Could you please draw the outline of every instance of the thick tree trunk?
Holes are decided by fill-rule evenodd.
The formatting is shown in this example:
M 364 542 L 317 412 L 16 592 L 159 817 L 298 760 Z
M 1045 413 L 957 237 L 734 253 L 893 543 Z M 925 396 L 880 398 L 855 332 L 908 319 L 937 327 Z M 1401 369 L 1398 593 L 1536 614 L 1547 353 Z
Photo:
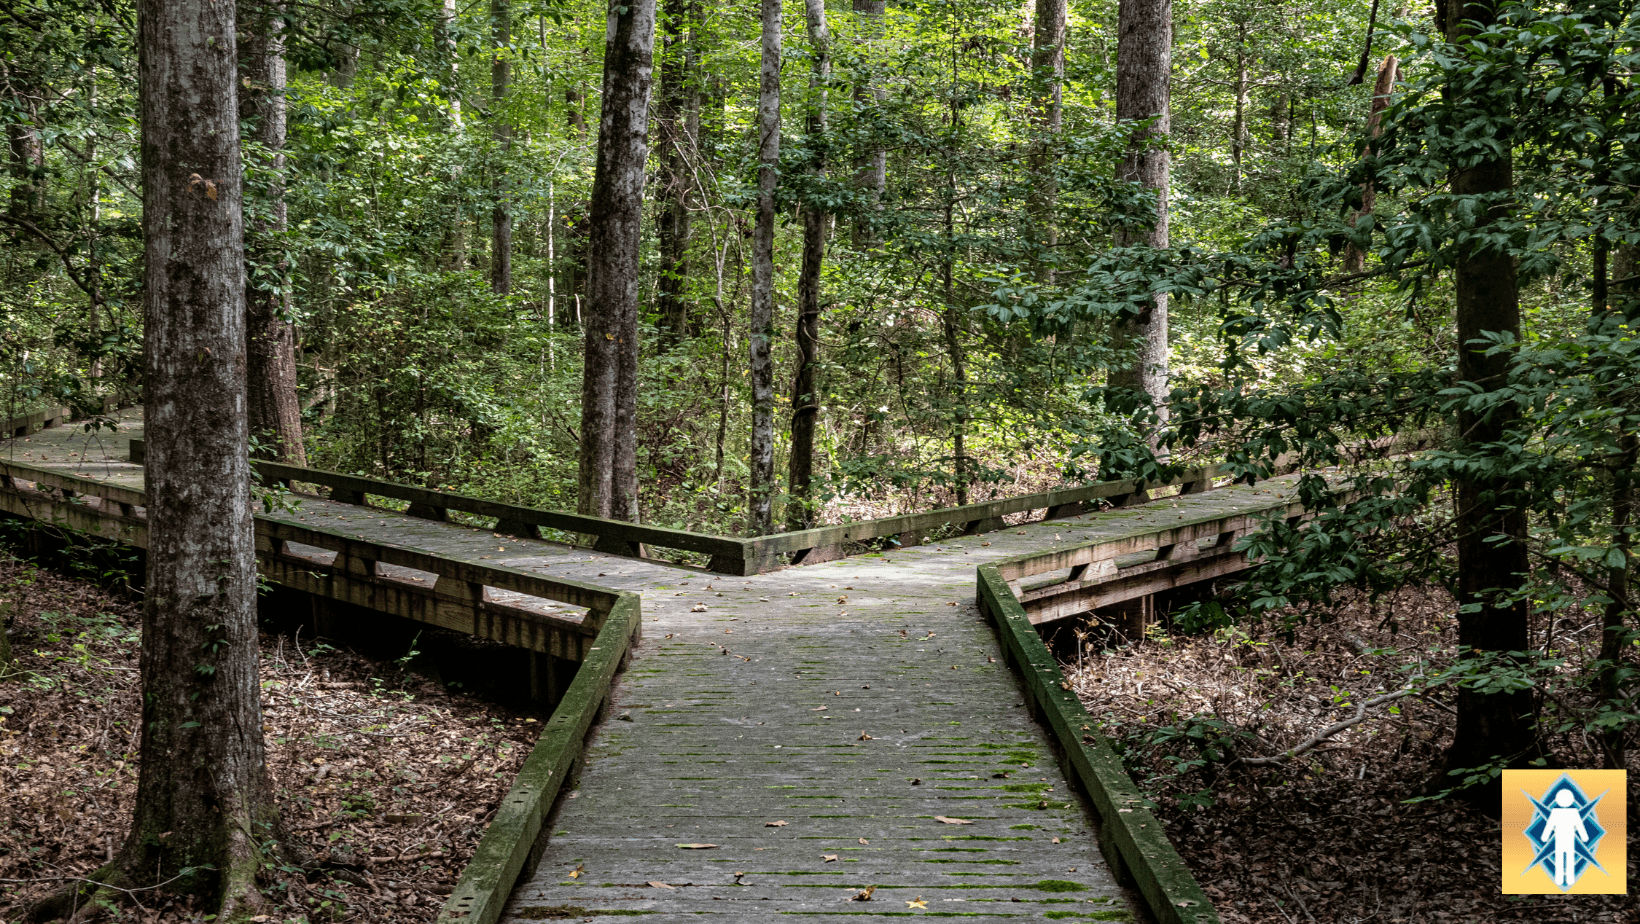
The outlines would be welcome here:
M 226 916 L 260 904 L 253 880 L 260 862 L 257 842 L 277 832 L 277 813 L 265 764 L 259 702 L 255 567 L 246 422 L 245 290 L 234 5 L 198 0 L 144 0 L 139 13 L 141 152 L 144 198 L 148 509 L 149 540 L 140 667 L 143 691 L 140 773 L 131 832 L 116 862 L 92 877 L 129 888 L 167 882 L 165 889 L 204 896 Z
M 1054 277 L 1052 251 L 1057 245 L 1057 231 L 1053 215 L 1057 200 L 1053 148 L 1062 127 L 1063 115 L 1062 101 L 1067 21 L 1066 0 L 1036 0 L 1031 83 L 1032 90 L 1031 103 L 1033 126 L 1037 135 L 1028 158 L 1029 187 L 1027 204 L 1030 226 L 1029 233 L 1038 282 L 1052 284 Z
M 764 535 L 772 532 L 772 506 L 774 490 L 773 375 L 771 350 L 774 314 L 773 254 L 775 231 L 775 202 L 780 144 L 780 75 L 782 51 L 782 13 L 780 0 L 761 0 L 761 72 L 757 122 L 759 171 L 752 259 L 753 279 L 748 333 L 752 407 L 749 494 L 749 534 Z
M 788 488 L 790 495 L 786 518 L 789 529 L 796 530 L 813 525 L 812 485 L 814 465 L 814 438 L 820 404 L 817 386 L 818 347 L 821 312 L 821 280 L 830 215 L 822 208 L 808 204 L 801 210 L 804 231 L 802 263 L 798 289 L 799 313 L 796 331 L 797 360 L 792 392 L 791 451 L 788 466 Z M 812 63 L 810 112 L 806 123 L 810 149 L 816 152 L 811 171 L 818 177 L 826 176 L 825 141 L 827 121 L 828 86 L 831 78 L 830 33 L 823 0 L 806 0 L 806 19 Z
M 1480 652 L 1525 651 L 1529 646 L 1527 601 L 1513 598 L 1528 574 L 1525 515 L 1509 496 L 1518 487 L 1504 479 L 1470 476 L 1455 483 L 1459 645 Z M 1521 319 L 1516 267 L 1511 254 L 1473 242 L 1458 251 L 1454 271 L 1458 351 L 1457 378 L 1487 392 L 1504 388 L 1509 354 L 1488 355 L 1485 347 L 1474 343 L 1486 331 L 1521 336 Z M 1500 758 L 1517 767 L 1541 753 L 1530 690 L 1491 692 L 1465 688 L 1458 691 L 1455 735 L 1446 755 L 1447 769 L 1475 767 Z M 1451 192 L 1459 196 L 1488 196 L 1512 191 L 1512 158 L 1506 146 L 1504 155 L 1452 171 Z M 1500 441 L 1514 419 L 1515 412 L 1506 405 L 1481 414 L 1465 408 L 1458 414 L 1458 434 L 1470 452 L 1481 453 L 1485 445 Z M 1441 13 L 1449 41 L 1471 42 L 1470 22 L 1495 22 L 1495 3 L 1442 0 Z M 1506 218 L 1508 205 L 1497 205 L 1480 220 L 1475 236 L 1486 235 L 1485 225 Z M 1496 786 L 1476 788 L 1467 795 L 1495 808 Z M 1446 91 L 1452 100 L 1464 91 L 1450 85 Z M 1435 785 L 1451 783 L 1443 774 Z
M 1151 121 L 1149 127 L 1135 134 L 1132 145 L 1119 170 L 1119 177 L 1156 191 L 1157 213 L 1148 229 L 1118 233 L 1117 245 L 1147 244 L 1158 248 L 1168 247 L 1169 152 L 1154 141 L 1166 139 L 1170 129 L 1169 105 L 1171 57 L 1171 0 L 1120 0 L 1116 117 L 1123 122 Z M 1168 323 L 1168 296 L 1159 292 L 1146 303 L 1145 309 L 1114 324 L 1116 345 L 1132 350 L 1133 358 L 1129 367 L 1111 370 L 1110 385 L 1144 392 L 1165 421 L 1169 378 Z
M 491 290 L 496 295 L 509 295 L 512 287 L 513 218 L 507 186 L 505 160 L 510 153 L 514 130 L 505 112 L 511 76 L 510 47 L 512 40 L 510 0 L 491 0 L 491 11 L 494 52 L 492 60 L 492 99 L 493 130 L 498 152 L 498 162 L 495 170 L 493 188 Z
M 247 411 L 250 433 L 258 441 L 260 456 L 295 465 L 306 465 L 296 365 L 296 329 L 290 318 L 289 269 L 283 258 L 283 236 L 288 226 L 283 181 L 286 133 L 286 77 L 280 5 L 246 0 L 240 4 L 240 27 L 238 100 L 242 122 L 248 124 L 255 176 L 266 181 L 245 191 L 247 217 L 245 223 L 247 265 L 246 310 Z
M 874 211 L 881 208 L 881 201 L 886 188 L 887 150 L 878 142 L 858 157 L 855 166 L 855 186 L 866 194 L 869 210 Z M 887 0 L 852 0 L 852 11 L 862 20 L 860 32 L 864 43 L 881 37 Z M 884 93 L 868 80 L 857 81 L 854 90 L 854 99 L 858 107 L 882 101 Z M 856 248 L 863 249 L 872 243 L 869 216 L 856 217 L 854 225 L 853 243 Z
M 641 225 L 656 14 L 655 0 L 610 0 L 597 161 L 590 210 L 584 344 L 585 353 L 580 443 L 578 508 L 581 513 L 630 520 L 637 516 L 636 453 L 636 388 Z
M 660 263 L 657 298 L 662 348 L 669 348 L 687 335 L 690 329 L 690 305 L 685 293 L 689 270 L 688 250 L 691 232 L 691 209 L 693 205 L 693 167 L 698 155 L 701 89 L 696 65 L 700 0 L 669 0 L 664 16 L 661 85 L 656 118 L 660 156 L 659 193 L 663 203 L 655 220 Z
M 1369 139 L 1376 139 L 1381 131 L 1382 114 L 1387 105 L 1398 75 L 1398 59 L 1393 55 L 1387 55 L 1378 70 L 1370 106 L 1367 126 Z M 1375 205 L 1375 186 L 1370 180 L 1362 184 L 1362 206 L 1350 219 L 1351 228 L 1364 217 L 1371 214 Z M 1357 273 L 1364 270 L 1366 253 L 1351 242 L 1346 248 L 1344 259 L 1344 272 Z M 1370 158 L 1373 154 L 1372 144 L 1370 140 L 1362 155 Z

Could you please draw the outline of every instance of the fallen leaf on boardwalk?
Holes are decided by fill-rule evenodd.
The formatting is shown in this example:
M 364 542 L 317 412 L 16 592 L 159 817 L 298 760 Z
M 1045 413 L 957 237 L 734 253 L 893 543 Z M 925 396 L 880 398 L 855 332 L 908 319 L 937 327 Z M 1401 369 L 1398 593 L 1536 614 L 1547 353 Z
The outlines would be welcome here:
M 903 629 L 899 631 L 899 636 L 902 638 L 907 638 L 908 636 L 907 630 Z
M 648 881 L 647 885 L 655 888 L 670 889 L 674 889 L 675 887 L 660 881 Z
M 848 586 L 843 589 L 847 590 L 851 590 L 855 589 L 851 586 Z
M 577 868 L 568 874 L 569 878 L 578 879 L 584 871 L 584 864 L 579 864 Z
M 972 824 L 972 821 L 958 818 L 954 818 L 941 815 L 935 816 L 935 820 L 939 821 L 946 824 L 959 825 L 965 825 Z
M 863 902 L 872 900 L 872 896 L 877 886 L 871 886 L 859 892 L 850 899 L 852 901 L 859 901 Z
M 691 612 L 704 612 L 708 611 L 708 607 L 704 604 L 697 604 L 691 607 Z
M 906 901 L 909 909 L 927 909 L 927 902 L 921 899 L 920 894 L 915 901 Z
M 858 739 L 862 741 L 867 740 L 874 740 L 873 737 L 868 734 L 863 730 Z
M 736 656 L 741 658 L 745 662 L 750 662 L 753 660 L 747 656 Z
M 675 634 L 673 633 L 669 633 L 664 636 L 665 639 L 671 639 L 673 638 Z
M 859 838 L 858 843 L 862 845 L 869 845 L 869 841 L 864 838 Z
M 959 605 L 957 602 L 948 602 L 946 605 L 950 606 L 955 607 Z
M 837 604 L 846 604 L 847 600 L 846 596 L 839 596 L 837 600 Z
M 988 542 L 982 542 L 981 545 L 984 546 L 988 546 L 991 544 Z
M 1051 839 L 1053 844 L 1060 844 L 1062 840 L 1058 837 L 1055 837 Z
M 674 846 L 684 849 L 708 849 L 717 847 L 719 845 L 703 843 L 681 843 Z
M 820 706 L 810 710 L 813 711 L 824 711 L 828 708 L 825 706 Z
M 822 855 L 823 862 L 832 862 L 837 860 L 837 855 L 833 854 Z
M 776 827 L 787 826 L 789 822 L 782 820 L 775 820 L 777 821 L 766 822 L 764 826 L 771 827 Z

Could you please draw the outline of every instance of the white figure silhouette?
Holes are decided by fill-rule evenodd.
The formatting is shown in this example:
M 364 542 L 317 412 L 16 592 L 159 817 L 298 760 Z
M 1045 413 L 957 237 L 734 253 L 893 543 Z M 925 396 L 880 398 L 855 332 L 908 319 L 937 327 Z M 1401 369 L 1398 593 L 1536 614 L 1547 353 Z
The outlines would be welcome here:
M 1555 882 L 1563 888 L 1570 888 L 1573 882 L 1576 840 L 1589 841 L 1589 834 L 1583 822 L 1580 811 L 1574 807 L 1575 797 L 1569 789 L 1562 789 L 1556 796 L 1556 807 L 1550 810 L 1544 834 L 1545 840 L 1552 840 L 1555 859 Z

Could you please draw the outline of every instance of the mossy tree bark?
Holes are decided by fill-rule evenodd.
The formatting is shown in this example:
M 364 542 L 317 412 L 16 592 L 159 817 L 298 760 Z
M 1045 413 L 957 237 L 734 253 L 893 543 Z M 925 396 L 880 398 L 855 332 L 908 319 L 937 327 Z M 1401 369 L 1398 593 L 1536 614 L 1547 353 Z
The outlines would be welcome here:
M 1057 201 L 1057 185 L 1054 173 L 1054 143 L 1062 128 L 1063 118 L 1062 87 L 1065 69 L 1065 49 L 1068 14 L 1065 0 L 1036 0 L 1032 57 L 1031 98 L 1032 119 L 1036 135 L 1028 159 L 1028 169 L 1031 179 L 1027 205 L 1030 225 L 1029 230 L 1037 281 L 1051 285 L 1054 280 L 1052 252 L 1057 245 L 1057 231 L 1053 216 Z
M 690 304 L 686 294 L 692 209 L 694 205 L 694 174 L 699 148 L 701 91 L 696 44 L 701 40 L 699 32 L 701 9 L 699 0 L 668 0 L 662 26 L 663 41 L 660 90 L 656 116 L 659 151 L 659 195 L 663 203 L 655 218 L 660 267 L 657 283 L 657 302 L 662 349 L 669 348 L 693 332 Z
M 819 206 L 808 204 L 802 207 L 803 250 L 798 289 L 797 358 L 792 390 L 791 447 L 788 465 L 789 502 L 785 519 L 790 530 L 798 530 L 814 525 L 811 492 L 814 464 L 814 436 L 820 406 L 817 377 L 821 312 L 821 279 L 831 215 Z M 811 172 L 822 179 L 826 174 L 827 93 L 831 77 L 830 32 L 823 0 L 806 0 L 806 21 L 811 50 L 811 96 L 806 128 L 812 157 Z
M 296 329 L 291 320 L 289 268 L 282 254 L 288 221 L 283 178 L 286 136 L 286 66 L 282 28 L 283 4 L 247 0 L 239 5 L 238 24 L 240 30 L 238 103 L 250 143 L 247 159 L 252 179 L 246 190 L 246 346 L 249 426 L 265 457 L 292 465 L 306 465 L 296 363 Z
M 1159 248 L 1169 247 L 1169 206 L 1170 156 L 1165 144 L 1170 130 L 1171 0 L 1121 0 L 1119 7 L 1116 118 L 1122 122 L 1148 124 L 1136 132 L 1118 172 L 1120 179 L 1141 184 L 1156 194 L 1155 218 L 1146 227 L 1119 232 L 1116 243 L 1121 246 L 1144 245 Z M 1168 324 L 1168 295 L 1157 292 L 1138 313 L 1119 320 L 1114 329 L 1116 346 L 1129 350 L 1133 356 L 1127 366 L 1111 370 L 1110 385 L 1144 393 L 1165 421 L 1169 377 Z
M 782 12 L 780 0 L 761 0 L 761 67 L 757 125 L 758 139 L 758 190 L 752 248 L 752 288 L 748 327 L 750 384 L 752 389 L 748 535 L 765 535 L 773 531 L 774 456 L 773 403 L 773 362 L 771 352 L 775 306 L 773 259 L 775 228 L 775 200 L 779 167 L 782 39 Z
M 149 549 L 140 664 L 143 693 L 140 771 L 131 830 L 115 860 L 89 878 L 122 888 L 147 887 L 202 897 L 225 920 L 241 920 L 266 904 L 254 887 L 263 847 L 281 833 L 265 760 L 259 699 L 255 568 L 246 411 L 245 280 L 234 5 L 197 0 L 143 0 L 139 14 L 141 138 L 143 208 Z M 34 919 L 48 919 L 89 898 L 96 886 L 80 886 L 32 909 Z
M 594 183 L 590 206 L 582 416 L 580 436 L 578 512 L 632 521 L 637 516 L 636 449 L 636 387 L 641 226 L 656 15 L 655 0 L 610 0 L 605 55 L 602 108 Z

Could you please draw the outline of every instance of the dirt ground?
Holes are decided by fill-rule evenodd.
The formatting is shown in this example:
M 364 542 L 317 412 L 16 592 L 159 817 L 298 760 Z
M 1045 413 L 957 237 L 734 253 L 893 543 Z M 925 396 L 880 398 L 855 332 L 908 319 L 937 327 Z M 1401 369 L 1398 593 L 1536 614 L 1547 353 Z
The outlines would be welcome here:
M 1439 591 L 1414 590 L 1373 607 L 1356 598 L 1341 607 L 1336 621 L 1300 627 L 1290 642 L 1269 629 L 1186 636 L 1158 632 L 1142 643 L 1122 647 L 1093 627 L 1067 671 L 1082 700 L 1116 742 L 1130 746 L 1126 757 L 1188 864 L 1227 924 L 1364 924 L 1368 922 L 1531 922 L 1535 924 L 1632 924 L 1640 921 L 1640 855 L 1635 838 L 1640 761 L 1629 751 L 1629 896 L 1502 896 L 1500 823 L 1452 799 L 1407 804 L 1438 766 L 1452 731 L 1451 693 L 1442 691 L 1369 711 L 1367 719 L 1282 767 L 1210 766 L 1179 774 L 1164 753 L 1199 754 L 1189 740 L 1145 747 L 1145 733 L 1190 715 L 1207 716 L 1252 734 L 1229 744 L 1231 756 L 1278 755 L 1356 711 L 1336 702 L 1341 697 L 1353 704 L 1405 681 L 1400 668 L 1419 659 L 1445 664 L 1455 644 L 1450 599 Z M 1567 766 L 1600 767 L 1591 750 L 1570 734 L 1550 741 Z M 1571 648 L 1577 639 L 1599 637 L 1574 616 L 1556 621 L 1556 647 Z
M 403 670 L 313 642 L 264 634 L 262 650 L 262 695 L 270 764 L 286 822 L 319 867 L 311 873 L 289 872 L 266 884 L 282 922 L 428 922 L 448 895 L 541 728 L 536 713 L 514 713 L 470 696 L 454 695 Z M 137 641 L 140 616 L 137 603 L 0 554 L 0 604 L 12 604 L 11 638 L 19 672 L 0 680 L 0 924 L 15 922 L 18 908 L 105 863 L 124 837 L 135 789 L 138 715 Z M 129 907 L 92 913 L 80 920 L 172 924 L 204 920 L 198 910 L 138 893 Z

